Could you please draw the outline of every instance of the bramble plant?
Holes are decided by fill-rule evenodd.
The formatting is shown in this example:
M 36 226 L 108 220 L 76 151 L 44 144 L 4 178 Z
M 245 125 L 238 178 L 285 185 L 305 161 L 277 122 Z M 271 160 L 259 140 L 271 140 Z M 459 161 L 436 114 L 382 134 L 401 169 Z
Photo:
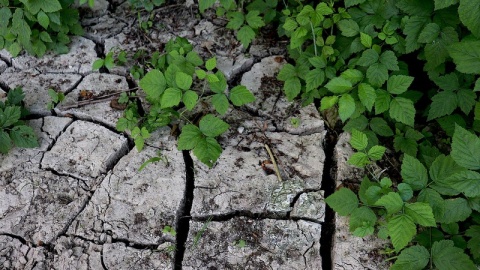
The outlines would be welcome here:
M 17 56 L 24 48 L 30 55 L 43 56 L 47 51 L 52 50 L 58 53 L 67 53 L 68 49 L 67 45 L 70 41 L 69 35 L 83 35 L 83 30 L 79 22 L 79 15 L 78 10 L 70 7 L 75 0 L 50 0 L 38 1 L 24 0 L 16 1 L 0 0 L 0 49 L 6 48 L 13 56 Z
M 215 57 L 209 59 L 205 62 L 197 53 L 193 51 L 193 47 L 185 38 L 177 38 L 168 42 L 165 54 L 153 54 L 149 63 L 153 68 L 141 78 L 139 84 L 145 95 L 146 100 L 151 104 L 145 115 L 141 115 L 133 102 L 127 109 L 124 116 L 117 122 L 117 129 L 121 131 L 130 130 L 136 146 L 139 151 L 144 147 L 144 142 L 154 130 L 180 120 L 182 126 L 178 141 L 178 150 L 193 150 L 193 154 L 202 162 L 211 167 L 221 154 L 222 149 L 216 138 L 229 129 L 229 125 L 212 113 L 195 113 L 188 117 L 196 107 L 209 105 L 220 115 L 224 115 L 231 105 L 241 106 L 256 99 L 243 85 L 234 87 L 227 92 L 228 87 L 226 79 L 222 72 L 216 70 L 216 61 Z M 197 89 L 193 82 L 201 83 L 201 88 Z M 207 112 L 211 109 L 202 107 L 200 111 Z M 202 118 L 197 122 L 191 122 L 198 117 Z M 207 90 L 212 92 L 206 95 Z
M 27 126 L 23 119 L 30 113 L 23 107 L 22 102 L 25 96 L 21 88 L 16 88 L 9 91 L 5 102 L 0 101 L 0 153 L 6 154 L 14 146 L 26 148 L 33 148 L 39 146 L 36 135 L 31 127 Z
M 63 92 L 58 92 L 52 89 L 48 89 L 48 95 L 50 96 L 51 100 L 47 105 L 47 109 L 52 110 L 55 106 L 56 105 L 61 102 L 65 99 L 65 96 Z

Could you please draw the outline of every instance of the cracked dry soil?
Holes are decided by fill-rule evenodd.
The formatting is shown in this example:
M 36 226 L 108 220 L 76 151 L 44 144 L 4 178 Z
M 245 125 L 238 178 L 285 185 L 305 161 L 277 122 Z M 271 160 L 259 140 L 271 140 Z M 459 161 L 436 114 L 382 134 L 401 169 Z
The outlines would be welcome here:
M 68 55 L 47 55 L 39 59 L 24 54 L 14 58 L 4 50 L 0 51 L 0 98 L 13 87 L 22 86 L 26 95 L 25 104 L 32 113 L 29 122 L 39 138 L 40 147 L 33 149 L 14 149 L 7 155 L 0 155 L 0 269 L 362 269 L 383 269 L 389 266 L 370 253 L 384 245 L 371 240 L 361 243 L 349 237 L 346 224 L 335 226 L 335 217 L 322 200 L 343 180 L 356 177 L 347 166 L 333 170 L 351 151 L 345 143 L 337 144 L 336 134 L 328 130 L 314 105 L 301 108 L 299 104 L 287 102 L 275 77 L 285 60 L 285 49 L 282 42 L 260 37 L 246 51 L 225 28 L 226 22 L 208 13 L 198 16 L 196 7 L 172 3 L 154 10 L 154 26 L 146 32 L 139 29 L 136 14 L 129 9 L 128 1 L 114 0 L 97 0 L 95 9 L 82 12 L 83 37 L 73 37 Z M 133 53 L 142 48 L 148 53 L 162 49 L 167 41 L 176 36 L 186 37 L 194 46 L 196 51 L 204 57 L 217 56 L 218 66 L 226 75 L 231 86 L 241 83 L 249 88 L 258 99 L 252 104 L 231 110 L 224 118 L 232 128 L 219 139 L 224 152 L 213 168 L 209 170 L 187 151 L 178 151 L 170 126 L 155 132 L 141 153 L 136 150 L 129 135 L 115 131 L 115 124 L 123 113 L 110 103 L 122 91 L 137 91 L 138 82 L 129 75 L 129 66 L 94 72 L 90 69 L 93 61 L 115 48 Z M 48 87 L 63 92 L 67 99 L 51 111 L 46 109 Z M 265 143 L 271 147 L 280 168 L 281 182 L 269 167 Z M 169 161 L 150 164 L 142 171 L 137 170 L 143 162 L 156 155 L 159 150 Z M 92 94 L 92 102 L 82 102 L 84 90 Z M 336 250 L 333 244 L 347 243 L 346 248 Z M 175 228 L 176 234 L 165 232 L 166 225 Z M 301 120 L 299 125 L 292 125 L 293 118 Z M 139 105 L 148 110 L 148 104 L 140 101 Z M 354 243 L 359 251 L 353 250 L 348 245 Z

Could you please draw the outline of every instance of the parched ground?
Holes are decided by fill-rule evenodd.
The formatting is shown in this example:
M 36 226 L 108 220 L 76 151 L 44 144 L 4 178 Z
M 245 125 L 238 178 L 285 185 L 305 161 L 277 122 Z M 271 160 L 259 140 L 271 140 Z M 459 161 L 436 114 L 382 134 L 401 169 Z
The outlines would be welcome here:
M 29 125 L 33 127 L 39 139 L 40 147 L 32 149 L 14 149 L 7 155 L 0 155 L 0 269 L 388 269 L 388 264 L 380 254 L 387 244 L 368 238 L 353 238 L 348 231 L 348 222 L 327 209 L 323 199 L 342 181 L 358 179 L 359 173 L 345 163 L 352 151 L 348 145 L 348 134 L 337 135 L 329 130 L 313 105 L 301 108 L 300 104 L 287 102 L 275 77 L 285 60 L 285 41 L 270 38 L 273 29 L 268 29 L 246 51 L 235 39 L 233 33 L 225 29 L 226 21 L 209 13 L 199 16 L 196 5 L 172 4 L 154 10 L 153 25 L 147 32 L 138 28 L 137 13 L 131 11 L 127 1 L 96 0 L 96 8 L 83 13 L 84 36 L 72 38 L 69 54 L 62 55 L 47 55 L 39 59 L 24 55 L 13 58 L 6 50 L 0 51 L 0 98 L 16 86 L 22 86 L 26 94 L 25 103 L 32 113 Z M 112 50 L 123 50 L 132 53 L 142 49 L 149 53 L 163 49 L 165 42 L 177 36 L 188 38 L 199 54 L 206 57 L 217 56 L 219 69 L 225 73 L 230 85 L 244 84 L 255 94 L 257 101 L 242 108 L 234 108 L 223 118 L 232 128 L 219 139 L 224 151 L 212 170 L 198 162 L 189 152 L 178 151 L 171 127 L 159 130 L 147 141 L 144 151 L 137 152 L 129 135 L 115 130 L 115 124 L 123 113 L 113 101 L 121 91 L 136 91 L 137 83 L 129 74 L 131 62 L 108 71 L 92 72 L 92 62 Z M 53 110 L 46 109 L 49 87 L 66 94 L 66 99 Z M 265 145 L 269 146 L 280 167 L 281 180 L 271 170 Z M 137 171 L 142 163 L 160 152 L 166 161 L 149 164 L 143 171 Z M 91 99 L 83 100 L 85 91 L 92 94 Z M 176 234 L 163 230 L 168 226 L 174 228 Z

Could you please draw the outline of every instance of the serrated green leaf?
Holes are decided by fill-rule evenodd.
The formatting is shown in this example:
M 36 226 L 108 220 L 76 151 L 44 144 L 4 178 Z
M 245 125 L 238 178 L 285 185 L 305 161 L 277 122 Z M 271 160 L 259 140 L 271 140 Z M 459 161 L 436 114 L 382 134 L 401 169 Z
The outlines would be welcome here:
M 458 107 L 460 107 L 461 111 L 468 115 L 475 105 L 477 97 L 477 96 L 472 90 L 468 89 L 460 89 L 457 93 Z
M 158 70 L 155 69 L 150 71 L 140 80 L 139 84 L 140 86 L 146 94 L 148 99 L 150 99 L 153 101 L 160 101 L 160 97 L 165 90 L 166 86 L 166 80 L 162 72 Z
M 478 1 L 474 0 L 460 0 L 460 4 L 458 8 L 458 12 L 460 19 L 462 22 L 472 33 L 474 35 L 478 38 L 480 38 L 480 17 L 478 13 Z
M 238 85 L 240 86 L 236 86 L 230 90 L 229 97 L 230 101 L 236 106 L 241 106 L 248 103 L 255 101 L 255 96 L 244 86 L 242 85 Z
M 416 112 L 412 101 L 408 99 L 399 97 L 395 97 L 391 102 L 390 104 L 390 108 L 389 112 L 391 117 L 396 120 L 409 126 L 413 127 L 414 123 L 415 113 Z
M 226 78 L 222 72 L 218 71 L 215 75 L 211 74 L 207 74 L 207 77 L 210 88 L 213 92 L 218 93 L 224 93 L 228 85 L 227 84 Z M 211 76 L 214 76 L 217 80 L 218 81 L 210 80 L 210 78 Z
M 368 158 L 367 154 L 366 154 L 362 152 L 358 152 L 353 154 L 352 154 L 348 160 L 348 164 L 361 168 L 363 168 L 367 165 L 370 164 L 370 160 Z
M 466 123 L 463 117 L 457 114 L 453 114 L 436 119 L 436 120 L 449 137 L 453 136 L 455 130 L 455 126 L 458 125 L 464 128 L 466 127 Z
M 365 33 L 361 32 L 360 33 L 360 38 L 361 44 L 367 48 L 371 48 L 372 46 L 372 37 L 369 35 Z
M 412 218 L 407 215 L 401 214 L 403 215 L 398 215 L 394 217 L 387 222 L 387 228 L 393 245 L 396 251 L 398 252 L 404 248 L 413 238 L 416 234 L 416 227 Z
M 421 32 L 421 31 L 428 22 L 429 24 L 429 17 L 421 16 L 412 16 L 406 20 L 405 26 L 403 32 L 406 36 L 405 43 L 405 51 L 406 53 L 410 53 L 420 48 L 420 45 L 418 41 L 418 38 Z
M 12 142 L 9 136 L 5 131 L 1 130 L 0 131 L 0 153 L 7 154 L 12 147 L 13 147 Z
M 426 189 L 421 190 L 417 198 L 417 201 L 420 202 L 428 203 L 432 209 L 435 219 L 442 218 L 445 212 L 445 204 L 443 199 L 439 193 L 434 190 L 429 188 L 424 188 Z
M 356 208 L 351 214 L 349 218 L 349 230 L 352 232 L 356 231 L 358 228 L 373 227 L 377 220 L 377 216 L 369 207 L 363 206 L 362 207 Z M 358 235 L 355 236 L 363 237 L 366 236 L 369 230 L 364 230 L 362 234 L 362 236 Z M 371 232 L 373 233 L 373 229 Z
M 229 127 L 227 123 L 211 114 L 206 114 L 200 121 L 199 126 L 200 130 L 205 136 L 214 137 L 218 136 L 225 132 Z
M 176 106 L 179 104 L 182 98 L 182 90 L 181 90 L 177 88 L 167 88 L 162 95 L 161 100 L 161 108 L 168 108 Z
M 356 84 L 363 80 L 364 76 L 362 72 L 356 69 L 347 69 L 339 76 L 351 82 L 352 85 Z
M 195 51 L 191 51 L 187 53 L 186 58 L 187 62 L 192 64 L 196 67 L 201 66 L 203 63 L 203 61 L 201 57 Z
M 377 51 L 373 49 L 366 49 L 362 54 L 362 55 L 358 61 L 357 64 L 361 66 L 365 66 L 366 67 L 378 62 L 380 57 Z
M 338 94 L 343 94 L 349 92 L 352 88 L 353 87 L 351 82 L 341 77 L 336 77 L 329 81 L 325 86 L 327 89 L 333 93 Z
M 284 29 L 288 32 L 293 32 L 298 26 L 297 22 L 293 19 L 289 17 L 287 17 L 282 27 Z
M 336 191 L 331 195 L 324 200 L 328 205 L 330 207 L 341 216 L 346 216 L 352 213 L 356 209 L 358 208 L 358 199 L 355 193 L 349 189 L 345 188 L 341 188 Z
M 338 96 L 326 96 L 321 99 L 321 103 L 320 110 L 323 111 L 332 107 L 337 104 L 338 100 Z
M 375 114 L 377 115 L 382 113 L 386 111 L 390 108 L 391 98 L 390 94 L 386 91 L 381 89 L 377 89 L 376 91 L 375 110 Z
M 19 120 L 21 116 L 21 108 L 18 106 L 7 106 L 3 111 L 0 107 L 0 128 L 4 127 L 2 128 L 8 127 L 19 121 Z
M 40 11 L 37 15 L 37 19 L 39 24 L 45 29 L 47 29 L 49 25 L 50 21 L 49 17 L 42 11 Z
M 476 170 L 480 169 L 480 138 L 461 127 L 457 125 L 455 131 L 452 141 L 452 148 L 451 155 L 455 162 L 461 166 L 472 170 Z
M 284 84 L 284 90 L 288 100 L 291 101 L 300 94 L 301 90 L 301 83 L 299 78 L 298 77 L 294 77 L 286 80 Z
M 372 131 L 381 136 L 390 137 L 388 136 L 393 136 L 393 131 L 385 120 L 381 118 L 377 117 L 370 119 L 370 127 Z
M 380 63 L 373 63 L 367 70 L 366 76 L 369 80 L 370 84 L 374 86 L 379 86 L 383 85 L 388 78 L 388 70 L 386 66 L 384 64 Z
M 342 121 L 345 122 L 355 111 L 356 106 L 355 101 L 352 96 L 348 94 L 343 94 L 340 98 L 338 102 L 339 109 L 338 110 L 339 116 Z
M 478 259 L 479 257 L 480 259 L 480 226 L 478 225 L 472 225 L 466 230 L 465 235 L 472 238 L 468 241 L 468 246 L 467 246 L 470 250 L 470 251 L 474 258 Z
M 305 79 L 306 83 L 306 91 L 308 92 L 312 90 L 317 88 L 323 84 L 325 79 L 325 73 L 322 69 L 318 68 L 317 68 L 310 70 L 306 75 Z
M 237 33 L 237 38 L 242 44 L 245 48 L 248 48 L 251 42 L 255 37 L 255 33 L 253 30 L 250 26 L 245 25 L 239 29 Z
M 407 91 L 409 86 L 410 86 L 413 81 L 414 78 L 409 76 L 399 75 L 393 75 L 388 79 L 387 86 L 387 91 L 391 93 L 392 94 L 401 94 Z
M 450 91 L 443 91 L 438 93 L 432 97 L 432 101 L 427 120 L 428 121 L 442 116 L 451 114 L 457 107 L 458 103 L 457 96 L 454 92 Z
M 36 135 L 35 136 L 34 130 L 30 127 L 22 125 L 18 125 L 11 129 L 10 133 L 10 137 L 15 145 L 15 146 L 25 148 L 32 148 L 37 147 L 39 146 Z
M 320 56 L 316 56 L 308 58 L 308 61 L 316 68 L 322 69 L 326 67 L 326 61 L 324 57 Z M 292 68 L 293 66 L 290 65 Z M 288 65 L 290 64 L 286 64 Z M 282 69 L 283 71 L 283 68 Z M 479 83 L 480 85 L 480 82 Z M 479 87 L 480 89 L 480 86 Z
M 359 192 L 358 190 L 358 195 L 362 203 L 363 203 L 366 205 L 370 205 L 375 203 L 375 201 L 370 201 L 366 194 L 366 193 L 368 189 L 369 188 L 373 186 L 377 185 L 377 184 L 369 180 L 368 177 L 364 177 L 361 182 Z
M 463 41 L 451 45 L 448 47 L 448 51 L 454 62 L 458 71 L 469 74 L 480 74 L 480 41 Z
M 207 74 L 204 70 L 200 69 L 196 69 L 198 70 L 195 70 L 195 73 L 200 80 L 204 80 L 202 79 L 206 78 Z M 218 78 L 217 79 L 218 81 Z
M 430 253 L 426 248 L 422 246 L 417 245 L 415 246 L 409 247 L 403 250 L 397 258 L 397 259 L 390 269 L 391 270 L 406 270 L 404 269 L 413 270 L 421 270 L 425 268 L 429 262 L 430 258 Z
M 350 144 L 352 147 L 358 151 L 364 150 L 367 147 L 368 143 L 368 139 L 366 135 L 362 132 L 356 129 L 352 129 L 351 131 L 351 135 Z
M 199 7 L 200 13 L 204 13 L 205 10 L 211 7 L 215 4 L 216 0 L 199 0 Z
M 225 94 L 221 93 L 219 93 L 212 96 L 212 100 L 211 101 L 215 109 L 220 115 L 224 115 L 228 110 L 230 104 L 229 103 L 227 98 Z
M 8 7 L 4 6 L 5 7 L 0 8 L 0 25 L 5 26 L 7 26 L 12 16 L 12 13 Z M 8 1 L 7 4 L 8 6 Z
M 31 42 L 30 40 L 31 34 L 31 29 L 27 22 L 25 21 L 24 14 L 23 10 L 21 8 L 17 8 L 14 13 L 12 19 L 12 25 L 10 31 L 13 34 L 17 35 L 17 38 L 20 43 L 24 46 L 29 46 Z
M 473 171 L 466 170 L 468 171 L 462 171 L 452 175 L 448 178 L 448 182 L 451 187 L 463 193 L 468 197 L 475 197 L 480 196 L 480 173 Z
M 383 156 L 386 150 L 386 148 L 382 146 L 376 145 L 375 144 L 368 152 L 368 157 L 373 160 L 375 161 L 380 160 Z
M 180 89 L 187 90 L 190 88 L 193 82 L 192 76 L 189 75 L 183 72 L 176 72 L 175 78 L 175 82 L 176 84 Z
M 245 22 L 245 18 L 243 13 L 237 11 L 235 12 L 231 12 L 227 13 L 227 14 L 229 21 L 225 28 L 229 29 L 238 30 L 244 23 Z
M 342 31 L 342 35 L 348 37 L 352 37 L 358 35 L 360 30 L 359 26 L 356 21 L 349 19 L 345 19 L 340 21 L 337 23 L 338 28 Z
M 393 51 L 387 50 L 380 55 L 379 61 L 389 70 L 394 71 L 398 71 L 399 69 L 397 57 Z
M 435 6 L 435 10 L 437 10 L 445 8 L 458 3 L 458 0 L 434 0 Z
M 289 79 L 297 77 L 297 73 L 295 68 L 293 65 L 289 64 L 285 64 L 280 71 L 277 77 L 278 80 L 285 81 Z
M 433 181 L 431 187 L 438 191 L 440 193 L 444 195 L 455 195 L 459 194 L 459 192 L 451 188 L 448 182 L 448 178 L 452 175 L 458 172 L 464 171 L 466 169 L 461 167 L 455 162 L 451 156 L 439 155 L 433 162 L 430 168 L 429 172 L 430 176 Z
M 411 199 L 413 196 L 413 191 L 410 185 L 406 183 L 401 183 L 397 185 L 398 192 L 403 201 L 407 201 Z
M 29 11 L 33 14 L 37 14 L 40 10 L 40 9 L 47 13 L 59 11 L 63 8 L 58 0 L 29 0 L 24 2 L 25 5 Z
M 187 109 L 188 110 L 192 110 L 195 106 L 197 104 L 198 98 L 198 94 L 195 92 L 191 90 L 187 90 L 183 95 L 182 99 L 184 104 Z
M 358 92 L 359 98 L 362 103 L 368 111 L 371 111 L 377 97 L 376 94 L 375 89 L 368 84 L 364 83 L 360 83 L 358 87 Z
M 427 170 L 423 164 L 417 159 L 405 153 L 401 168 L 401 174 L 404 182 L 410 185 L 413 190 L 420 190 L 426 187 L 428 181 L 428 177 Z
M 418 42 L 423 43 L 430 43 L 432 42 L 437 38 L 440 33 L 440 27 L 438 24 L 434 23 L 428 23 L 420 33 L 418 38 Z
M 467 200 L 460 198 L 456 198 L 454 199 L 450 199 L 444 200 L 444 204 L 445 208 L 444 215 L 441 217 L 436 217 L 437 222 L 444 223 L 460 222 L 465 220 L 471 215 L 472 211 L 468 204 Z
M 48 33 L 44 31 L 42 31 L 39 36 L 42 41 L 46 42 L 50 43 L 48 42 L 53 42 L 53 41 Z
M 404 204 L 403 200 L 402 199 L 398 193 L 393 192 L 389 192 L 389 193 L 383 196 L 375 202 L 376 207 L 377 206 L 382 206 L 386 209 L 388 214 L 393 214 L 399 212 L 402 208 Z
M 214 57 L 209 59 L 208 59 L 205 64 L 205 68 L 209 71 L 213 70 L 216 67 L 217 63 L 216 58 Z
M 181 133 L 179 136 L 178 143 L 178 150 L 190 150 L 195 148 L 200 141 L 204 139 L 204 137 L 202 133 L 199 128 L 191 124 L 187 124 L 182 128 Z
M 422 226 L 429 227 L 435 227 L 436 223 L 432 209 L 428 203 L 420 202 L 417 202 L 413 203 L 406 203 L 405 206 L 405 214 L 406 214 L 412 218 L 414 222 Z
M 249 11 L 247 15 L 245 16 L 245 20 L 248 24 L 248 25 L 254 29 L 257 29 L 266 25 L 260 16 L 259 17 L 260 11 L 256 10 L 251 10 L 253 11 Z
M 437 269 L 441 270 L 464 269 L 468 269 L 475 270 L 476 268 L 475 264 L 470 260 L 469 256 L 465 254 L 463 250 L 457 247 L 454 247 L 454 242 L 450 240 L 441 240 L 433 244 L 431 252 L 432 259 Z
M 194 155 L 202 162 L 211 168 L 220 156 L 222 151 L 221 147 L 215 139 L 211 137 L 207 137 L 204 139 L 200 140 L 200 141 L 196 146 L 193 151 Z

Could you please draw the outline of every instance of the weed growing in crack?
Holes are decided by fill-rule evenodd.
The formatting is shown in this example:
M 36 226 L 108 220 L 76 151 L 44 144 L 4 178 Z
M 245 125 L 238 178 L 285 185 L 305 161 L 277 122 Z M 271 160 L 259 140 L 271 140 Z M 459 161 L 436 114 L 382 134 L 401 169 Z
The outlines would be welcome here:
M 47 108 L 48 110 L 52 110 L 58 103 L 62 102 L 65 98 L 65 96 L 63 92 L 58 91 L 58 92 L 50 88 L 49 90 L 48 88 L 48 94 L 50 97 L 51 101 L 47 104 Z

